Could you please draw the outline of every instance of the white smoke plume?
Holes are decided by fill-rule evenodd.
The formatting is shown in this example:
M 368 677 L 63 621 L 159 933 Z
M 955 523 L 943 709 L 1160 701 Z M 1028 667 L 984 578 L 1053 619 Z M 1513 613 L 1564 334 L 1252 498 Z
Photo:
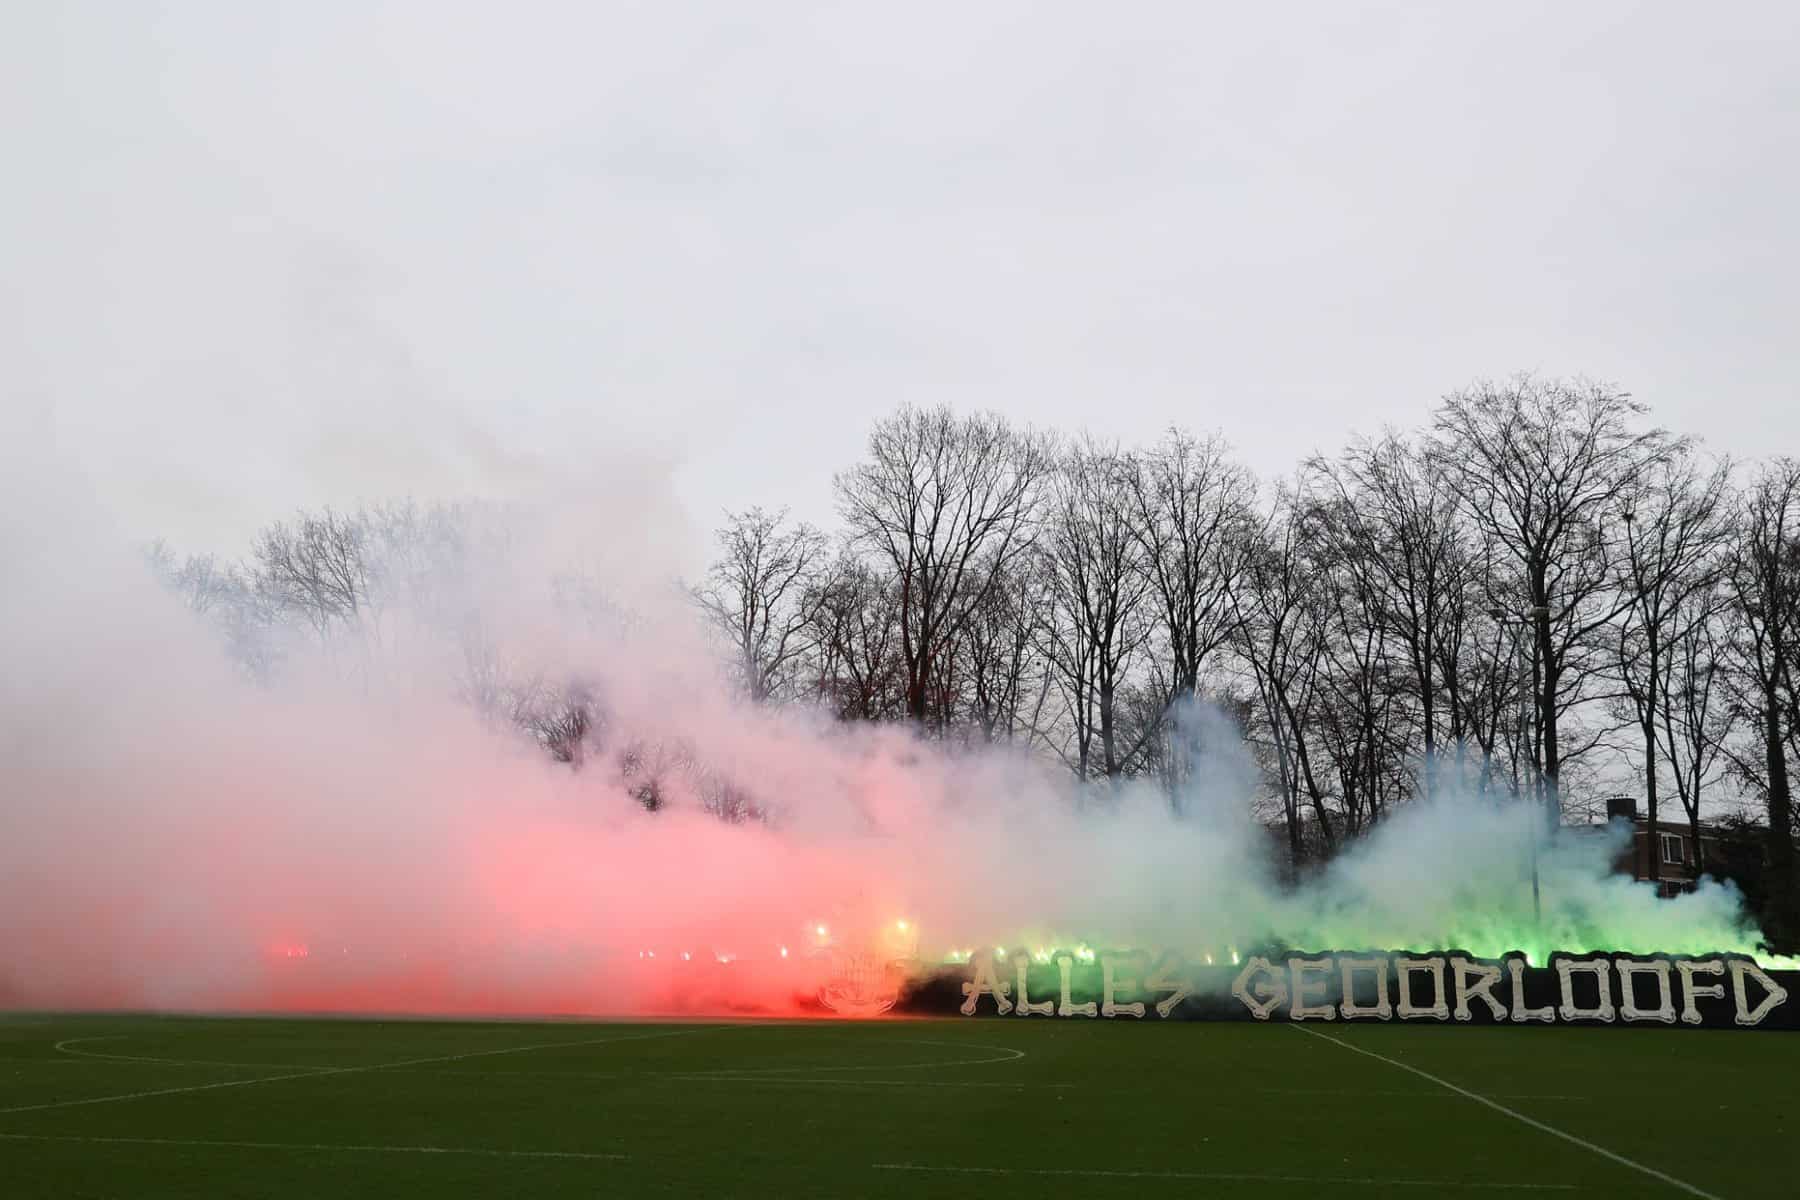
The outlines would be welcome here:
M 1605 837 L 1563 838 L 1542 853 L 1543 919 L 1532 917 L 1520 810 L 1446 799 L 1405 809 L 1321 876 L 1295 889 L 1276 881 L 1268 835 L 1247 818 L 1256 770 L 1223 721 L 1190 713 L 1200 749 L 1180 814 L 1149 784 L 1089 792 L 1021 752 L 950 750 L 895 728 L 836 724 L 810 709 L 751 707 L 734 699 L 674 581 L 682 556 L 660 553 L 675 519 L 640 472 L 600 471 L 598 489 L 539 488 L 518 505 L 484 510 L 494 534 L 455 576 L 394 600 L 360 648 L 291 644 L 274 685 L 247 680 L 210 630 L 153 581 L 130 540 L 27 427 L 10 443 L 0 517 L 0 663 L 0 1006 L 507 1012 L 787 1011 L 817 986 L 816 944 L 864 938 L 903 922 L 926 960 L 975 945 L 1163 947 L 1203 956 L 1276 941 L 1301 948 L 1430 947 L 1694 951 L 1751 948 L 1734 892 L 1714 885 L 1669 903 L 1608 871 L 1617 846 Z M 444 634 L 447 609 L 517 670 L 586 681 L 600 697 L 611 746 L 634 742 L 679 759 L 649 813 L 639 793 L 644 777 L 608 754 L 573 769 L 467 701 L 466 646 Z M 732 823 L 715 815 L 724 794 L 764 815 Z M 570 579 L 611 607 L 566 603 Z

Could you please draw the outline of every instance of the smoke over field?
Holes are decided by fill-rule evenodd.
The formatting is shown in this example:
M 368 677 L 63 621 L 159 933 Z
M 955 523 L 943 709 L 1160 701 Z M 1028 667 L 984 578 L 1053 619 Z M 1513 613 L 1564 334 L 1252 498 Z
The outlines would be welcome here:
M 0 17 L 0 227 L 12 232 L 0 281 L 0 1006 L 543 1012 L 794 1011 L 856 961 L 959 962 L 985 944 L 1038 954 L 1135 947 L 1227 961 L 1262 947 L 1800 953 L 1800 461 L 1790 457 L 1794 172 L 1789 30 L 1736 19 L 1699 55 L 1689 14 L 1554 13 L 1566 46 L 1523 17 L 1291 20 L 1153 4 L 1127 22 L 985 4 L 911 22 L 846 6 L 553 5 L 522 20 L 510 6 L 63 3 Z M 1611 795 L 1640 802 L 1651 883 L 1614 874 L 1623 836 L 1595 824 L 1538 838 L 1514 779 L 1548 812 L 1587 822 Z
M 1668 952 L 1752 949 L 1734 891 L 1710 885 L 1671 903 L 1607 872 L 1618 846 L 1606 835 L 1565 836 L 1543 850 L 1543 921 L 1532 918 L 1523 814 L 1517 806 L 1446 798 L 1410 806 L 1302 887 L 1277 884 L 1268 835 L 1248 818 L 1256 768 L 1224 723 L 1207 717 L 1179 818 L 1155 785 L 1079 788 L 1060 769 L 1019 753 L 922 741 L 899 727 L 836 722 L 803 706 L 768 707 L 734 699 L 680 592 L 570 510 L 489 510 L 504 536 L 371 615 L 355 636 L 283 642 L 280 672 L 259 681 L 223 649 L 219 631 L 169 594 L 71 483 L 15 456 L 5 510 L 0 705 L 0 1006 L 583 1013 L 793 1010 L 814 996 L 836 949 L 870 949 L 934 962 L 978 946 L 1151 946 L 1220 957 L 1274 941 L 1299 948 L 1455 946 L 1478 952 L 1606 949 Z M 563 763 L 471 698 L 476 630 L 484 663 L 520 677 L 582 680 L 602 718 L 585 759 Z M 579 544 L 591 535 L 578 588 L 545 557 Z M 49 537 L 37 516 L 49 505 L 69 518 Z M 571 606 L 571 591 L 616 599 Z

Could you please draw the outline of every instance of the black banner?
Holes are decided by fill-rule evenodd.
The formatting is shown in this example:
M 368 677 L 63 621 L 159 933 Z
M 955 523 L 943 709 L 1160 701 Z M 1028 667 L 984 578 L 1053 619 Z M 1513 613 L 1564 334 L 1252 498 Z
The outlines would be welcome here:
M 1311 954 L 1263 952 L 1229 963 L 1192 962 L 1173 954 L 1121 951 L 1039 954 L 989 949 L 916 979 L 899 1001 L 897 1011 L 935 1015 L 1173 1020 L 1368 1021 L 1488 1025 L 1666 1025 L 1671 1027 L 1800 1030 L 1800 971 L 1767 970 L 1745 955 L 1552 954 L 1548 966 L 1532 966 L 1522 952 L 1486 960 L 1457 950 L 1334 952 Z

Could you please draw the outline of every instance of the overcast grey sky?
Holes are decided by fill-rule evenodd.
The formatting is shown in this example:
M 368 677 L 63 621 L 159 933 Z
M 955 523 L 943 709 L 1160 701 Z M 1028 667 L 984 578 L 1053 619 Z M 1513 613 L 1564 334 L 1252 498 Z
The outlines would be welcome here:
M 1800 248 L 1800 6 L 1791 3 L 1472 5 L 637 4 L 11 3 L 0 18 L 0 135 L 6 148 L 0 358 L 6 408 L 92 479 L 134 533 L 225 543 L 298 504 L 528 488 L 545 469 L 662 471 L 704 525 L 725 505 L 782 504 L 828 520 L 831 472 L 855 458 L 870 421 L 906 400 L 993 408 L 1024 420 L 1145 440 L 1170 423 L 1220 430 L 1265 474 L 1384 422 L 1417 424 L 1444 390 L 1523 368 L 1610 378 L 1653 403 L 1664 421 L 1739 454 L 1797 450 L 1794 377 Z

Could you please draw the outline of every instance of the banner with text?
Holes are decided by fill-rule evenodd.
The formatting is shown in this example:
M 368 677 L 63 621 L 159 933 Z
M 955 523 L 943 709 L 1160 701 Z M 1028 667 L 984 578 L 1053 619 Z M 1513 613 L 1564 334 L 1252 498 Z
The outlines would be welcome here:
M 896 1008 L 918 1014 L 1010 1017 L 1289 1021 L 1361 1021 L 1487 1024 L 1659 1024 L 1678 1027 L 1800 1030 L 1800 971 L 1767 970 L 1745 955 L 1552 954 L 1548 965 L 1534 966 L 1519 952 L 1488 960 L 1455 950 L 1256 954 L 1228 964 L 1190 961 L 1179 955 L 1124 951 L 1041 954 L 985 950 L 914 981 Z

